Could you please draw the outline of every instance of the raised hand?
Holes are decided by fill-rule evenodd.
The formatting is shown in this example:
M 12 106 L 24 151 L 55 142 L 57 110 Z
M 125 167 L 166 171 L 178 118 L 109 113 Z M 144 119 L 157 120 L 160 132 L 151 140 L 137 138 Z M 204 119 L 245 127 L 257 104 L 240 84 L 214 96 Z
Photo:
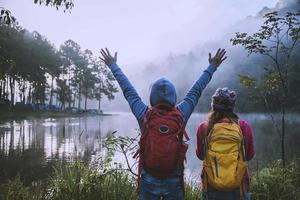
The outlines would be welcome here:
M 106 47 L 104 51 L 104 49 L 101 49 L 101 52 L 100 50 L 102 57 L 99 58 L 103 61 L 104 61 L 104 62 L 107 66 L 111 66 L 111 65 L 116 63 L 117 61 L 117 53 L 116 51 L 114 57 L 112 57 L 108 49 Z
M 226 53 L 225 49 L 220 50 L 222 49 L 220 48 L 219 48 L 215 56 L 213 57 L 211 57 L 211 53 L 209 53 L 209 64 L 213 65 L 217 67 L 219 67 L 219 66 L 227 57 L 228 56 L 224 57 L 224 56 Z

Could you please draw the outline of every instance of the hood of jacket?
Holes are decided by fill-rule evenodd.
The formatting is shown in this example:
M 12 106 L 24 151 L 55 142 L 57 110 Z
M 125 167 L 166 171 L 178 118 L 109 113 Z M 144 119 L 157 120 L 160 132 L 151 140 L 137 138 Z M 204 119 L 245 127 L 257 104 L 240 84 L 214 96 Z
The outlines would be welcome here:
M 150 97 L 150 102 L 151 106 L 154 106 L 161 103 L 167 103 L 173 106 L 175 106 L 176 102 L 177 99 L 175 86 L 173 85 L 171 81 L 170 81 L 165 78 L 161 78 L 161 79 L 156 80 L 153 84 L 151 88 Z

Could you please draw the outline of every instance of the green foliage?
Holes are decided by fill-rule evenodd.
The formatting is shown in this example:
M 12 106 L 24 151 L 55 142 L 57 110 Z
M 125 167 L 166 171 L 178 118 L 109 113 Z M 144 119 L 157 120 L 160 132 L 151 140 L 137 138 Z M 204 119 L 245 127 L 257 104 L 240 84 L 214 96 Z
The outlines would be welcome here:
M 44 187 L 41 182 L 33 182 L 31 186 L 25 186 L 21 179 L 19 175 L 17 175 L 13 180 L 10 180 L 6 183 L 1 185 L 0 188 L 0 199 L 7 200 L 37 200 L 44 199 L 43 197 L 45 193 L 45 191 Z
M 254 89 L 256 87 L 257 79 L 253 77 L 249 76 L 239 75 L 240 79 L 240 82 L 248 89 Z
M 191 178 L 189 181 L 188 179 L 185 185 L 185 199 L 188 200 L 193 200 L 200 199 L 201 193 L 199 182 L 198 184 L 195 180 L 196 179 Z
M 253 195 L 253 199 L 262 200 L 284 200 L 288 199 L 291 200 L 295 200 L 299 199 L 300 195 L 300 169 L 298 165 L 294 162 L 291 163 L 284 168 L 282 166 L 281 162 L 275 162 L 268 167 L 258 172 L 253 174 L 251 185 L 251 190 Z
M 53 101 L 53 94 L 57 94 L 58 98 L 61 102 L 61 107 L 64 107 L 67 101 L 70 107 L 72 102 L 74 107 L 75 101 L 79 99 L 78 106 L 80 109 L 81 95 L 85 95 L 85 109 L 87 106 L 87 100 L 96 98 L 100 101 L 103 93 L 110 100 L 114 98 L 114 93 L 118 91 L 114 82 L 115 80 L 109 70 L 96 58 L 90 50 L 86 50 L 82 51 L 79 44 L 69 39 L 61 46 L 59 51 L 43 36 L 36 31 L 30 32 L 20 27 L 12 27 L 0 24 L 0 99 L 6 99 L 10 95 L 11 105 L 14 105 L 14 97 L 18 90 L 14 90 L 17 82 L 22 103 L 34 103 L 45 103 L 49 97 L 51 105 Z M 10 91 L 5 87 L 8 82 Z M 51 82 L 50 86 L 48 83 L 49 78 Z M 49 87 L 50 95 L 48 96 Z M 56 84 L 57 88 L 54 88 Z
M 37 4 L 49 6 L 53 6 L 57 8 L 55 9 L 59 9 L 61 7 L 65 7 L 65 10 L 64 11 L 71 9 L 74 7 L 74 1 L 72 0 L 34 0 L 34 3 Z
M 101 184 L 104 180 L 104 178 L 97 170 L 90 167 L 86 166 L 79 162 L 75 162 L 66 167 L 61 166 L 56 168 L 54 174 L 50 180 L 50 186 L 46 195 L 45 199 L 58 200 L 64 199 L 67 200 L 86 199 L 88 200 L 97 199 L 102 190 L 101 188 Z
M 276 12 L 267 13 L 264 17 L 265 20 L 259 31 L 250 36 L 246 33 L 236 33 L 235 37 L 231 39 L 232 45 L 242 45 L 248 53 L 248 55 L 253 54 L 260 54 L 267 57 L 272 61 L 272 65 L 267 67 L 263 66 L 264 70 L 261 80 L 258 84 L 254 84 L 254 78 L 245 76 L 241 76 L 241 83 L 245 85 L 252 92 L 254 99 L 261 99 L 266 110 L 270 112 L 274 110 L 281 110 L 281 124 L 280 131 L 277 123 L 276 123 L 272 114 L 270 114 L 272 121 L 278 132 L 280 132 L 281 142 L 281 157 L 283 161 L 283 165 L 285 165 L 285 124 L 286 126 L 285 117 L 286 109 L 288 108 L 288 104 L 290 101 L 289 90 L 290 77 L 290 69 L 293 64 L 291 60 L 299 45 L 300 37 L 300 10 L 297 12 L 288 12 L 283 16 L 282 16 Z
M 99 199 L 108 199 L 106 200 L 113 199 L 118 199 L 122 196 L 122 199 L 137 199 L 137 195 L 136 190 L 137 189 L 136 180 L 125 170 L 116 168 L 116 169 L 110 171 L 106 173 L 104 179 L 102 183 L 102 190 L 101 195 L 98 196 L 102 197 Z
M 50 175 L 48 180 L 43 180 L 43 182 L 35 182 L 28 186 L 24 185 L 19 176 L 13 180 L 1 185 L 0 186 L 0 198 L 10 200 L 79 200 L 83 199 L 88 200 L 110 200 L 114 199 L 137 200 L 137 192 L 136 194 L 137 184 L 136 179 L 131 172 L 121 166 L 120 163 L 113 163 L 112 157 L 115 151 L 126 152 L 136 148 L 131 144 L 136 144 L 136 138 L 122 137 L 115 136 L 115 132 L 104 138 L 104 149 L 107 149 L 110 153 L 105 155 L 111 159 L 101 159 L 99 164 L 93 165 L 88 165 L 78 161 L 62 165 L 55 167 L 54 173 Z M 268 167 L 253 173 L 251 185 L 251 191 L 253 199 L 261 200 L 286 199 L 296 200 L 300 195 L 300 169 L 296 162 L 292 162 L 283 169 L 281 162 L 274 162 Z M 201 193 L 200 186 L 195 177 L 191 177 L 186 181 L 185 188 L 186 199 L 189 200 L 201 199 Z
M 300 28 L 299 30 L 300 25 L 299 21 L 300 11 L 293 13 L 288 11 L 284 17 L 280 16 L 275 10 L 274 12 L 268 13 L 264 16 L 265 20 L 264 24 L 261 27 L 259 31 L 251 36 L 246 33 L 236 33 L 235 37 L 230 40 L 233 45 L 240 45 L 244 46 L 247 51 L 249 55 L 253 53 L 257 53 L 265 55 L 270 56 L 273 50 L 278 51 L 279 49 L 282 53 L 286 53 L 292 50 L 293 46 L 288 46 L 289 43 L 286 43 L 284 36 L 288 37 L 291 41 L 295 42 L 299 40 Z M 272 59 L 277 59 L 273 57 Z
M 21 181 L 19 176 L 17 176 L 14 180 L 10 181 L 9 180 L 7 184 L 2 185 L 1 190 L 2 197 L 0 198 L 8 199 L 21 200 L 30 198 L 30 191 L 29 187 L 24 186 L 24 185 Z
M 14 16 L 12 16 L 11 12 L 8 10 L 2 7 L 0 7 L 0 24 L 4 24 L 8 26 L 12 25 L 16 20 Z
M 66 166 L 60 166 L 55 168 L 54 175 L 51 176 L 45 199 L 52 200 L 56 200 L 64 199 L 69 200 L 84 199 L 89 200 L 104 199 L 102 200 L 118 199 L 122 196 L 122 199 L 137 199 L 136 190 L 136 182 L 135 178 L 126 168 L 122 168 L 121 163 L 113 163 L 112 157 L 116 151 L 121 151 L 125 149 L 124 146 L 129 147 L 130 143 L 135 140 L 128 137 L 118 137 L 113 134 L 110 134 L 104 138 L 103 146 L 106 151 L 104 158 L 100 159 L 98 163 L 94 163 L 94 165 L 89 166 L 77 161 Z
M 76 99 L 78 99 L 78 109 L 81 105 L 81 95 L 83 94 L 85 97 L 85 110 L 87 106 L 87 100 L 96 98 L 99 102 L 102 98 L 102 94 L 106 95 L 110 101 L 115 96 L 112 94 L 118 91 L 116 87 L 114 82 L 115 80 L 106 66 L 103 66 L 99 59 L 95 58 L 92 52 L 87 49 L 82 51 L 79 44 L 72 40 L 67 40 L 64 44 L 60 46 L 59 53 L 63 61 L 63 64 L 61 68 L 62 72 L 62 79 L 66 84 L 74 95 L 69 97 L 68 100 L 69 106 L 72 102 L 74 104 Z
M 252 35 L 248 35 L 247 33 L 236 33 L 235 37 L 230 40 L 233 45 L 242 45 L 249 54 L 260 54 L 269 57 L 273 63 L 272 65 L 265 67 L 264 65 L 264 70 L 262 81 L 258 83 L 258 85 L 252 83 L 249 85 L 249 77 L 241 76 L 241 82 L 247 89 L 259 89 L 259 94 L 265 94 L 261 96 L 264 100 L 270 98 L 280 98 L 280 102 L 275 103 L 285 104 L 288 96 L 289 70 L 291 63 L 291 58 L 299 42 L 300 36 L 300 23 L 299 19 L 300 15 L 300 11 L 293 13 L 288 11 L 285 16 L 281 16 L 276 12 L 267 13 L 264 17 L 265 21 L 260 30 Z
M 53 45 L 44 37 L 37 32 L 28 32 L 27 30 L 20 27 L 9 27 L 1 24 L 0 29 L 0 62 L 1 68 L 0 73 L 3 81 L 0 80 L 0 85 L 5 84 L 6 79 L 10 80 L 11 100 L 13 104 L 13 96 L 12 91 L 14 91 L 15 82 L 18 82 L 20 86 L 25 87 L 31 87 L 31 93 L 30 94 L 34 101 L 38 101 L 42 102 L 46 100 L 45 93 L 48 86 L 45 75 L 46 73 L 53 74 L 57 74 L 58 68 L 60 64 L 60 59 Z M 8 95 L 8 91 L 2 91 L 0 94 L 0 98 L 3 98 Z M 23 90 L 23 96 L 25 93 L 25 88 Z
M 111 167 L 110 164 L 115 153 L 119 153 L 125 157 L 127 168 L 125 169 L 135 176 L 138 176 L 137 171 L 137 161 L 131 164 L 129 161 L 128 156 L 129 156 L 133 157 L 138 150 L 138 143 L 140 135 L 139 133 L 135 138 L 134 136 L 134 138 L 126 136 L 117 136 L 115 135 L 117 131 L 115 131 L 110 134 L 107 135 L 103 141 L 103 147 L 107 150 L 106 155 L 106 156 L 103 163 L 106 164 L 106 168 Z

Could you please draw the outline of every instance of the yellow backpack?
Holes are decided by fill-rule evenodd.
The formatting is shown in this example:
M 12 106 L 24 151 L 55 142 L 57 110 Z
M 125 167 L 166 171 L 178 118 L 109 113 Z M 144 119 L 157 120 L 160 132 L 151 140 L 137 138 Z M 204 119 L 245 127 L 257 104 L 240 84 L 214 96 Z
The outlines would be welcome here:
M 239 125 L 234 123 L 221 122 L 223 123 L 216 123 L 212 129 L 207 135 L 204 140 L 205 150 L 206 156 L 203 162 L 203 166 L 207 183 L 212 186 L 212 187 L 222 191 L 231 191 L 238 188 L 242 185 L 242 182 L 247 166 L 245 159 L 244 141 L 242 132 Z

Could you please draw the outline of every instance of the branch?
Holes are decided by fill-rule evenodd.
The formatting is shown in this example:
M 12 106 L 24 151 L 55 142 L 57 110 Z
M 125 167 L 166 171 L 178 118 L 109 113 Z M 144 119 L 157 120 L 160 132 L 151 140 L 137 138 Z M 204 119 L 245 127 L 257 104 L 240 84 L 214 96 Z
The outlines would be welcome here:
M 271 118 L 273 124 L 274 124 L 276 131 L 278 134 L 281 139 L 281 135 L 280 128 L 278 126 L 278 124 L 277 124 L 273 115 L 270 111 L 268 101 L 264 95 L 262 93 L 261 96 L 263 99 L 265 108 L 269 114 Z
M 125 156 L 126 162 L 128 169 L 129 172 L 135 176 L 138 177 L 138 174 L 135 173 L 132 169 L 132 168 L 129 163 L 127 155 L 124 149 L 124 147 L 125 146 L 121 145 L 121 149 L 124 156 Z

